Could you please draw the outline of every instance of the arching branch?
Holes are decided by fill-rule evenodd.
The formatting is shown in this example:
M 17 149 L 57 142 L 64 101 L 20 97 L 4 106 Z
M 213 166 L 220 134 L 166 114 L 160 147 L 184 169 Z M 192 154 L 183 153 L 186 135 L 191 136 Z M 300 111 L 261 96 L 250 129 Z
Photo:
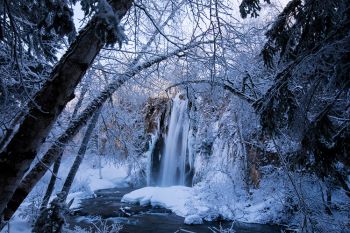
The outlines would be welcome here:
M 172 88 L 179 86 L 185 86 L 191 84 L 205 84 L 217 86 L 220 86 L 227 90 L 231 93 L 243 100 L 249 102 L 247 103 L 252 104 L 256 102 L 258 100 L 254 98 L 249 96 L 232 86 L 227 83 L 223 82 L 219 82 L 208 80 L 194 80 L 192 81 L 185 81 L 172 85 L 165 89 L 166 92 L 170 90 Z

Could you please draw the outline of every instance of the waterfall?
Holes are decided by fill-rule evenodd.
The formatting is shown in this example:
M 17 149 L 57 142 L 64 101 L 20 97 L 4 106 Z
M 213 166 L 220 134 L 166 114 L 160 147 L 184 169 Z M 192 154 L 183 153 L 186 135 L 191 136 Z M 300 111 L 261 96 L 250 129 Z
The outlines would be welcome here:
M 179 94 L 174 98 L 171 112 L 170 119 L 168 126 L 168 131 L 166 136 L 164 153 L 162 157 L 160 183 L 161 186 L 181 185 L 185 185 L 186 181 L 185 169 L 186 163 L 187 146 L 187 142 L 189 130 L 189 121 L 187 113 L 187 109 L 188 101 L 183 99 L 181 95 Z

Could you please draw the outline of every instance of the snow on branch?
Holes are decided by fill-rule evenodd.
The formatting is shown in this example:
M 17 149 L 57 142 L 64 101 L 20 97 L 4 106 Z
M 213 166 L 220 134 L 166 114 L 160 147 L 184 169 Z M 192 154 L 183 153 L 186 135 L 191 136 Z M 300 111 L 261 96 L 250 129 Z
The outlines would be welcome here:
M 217 86 L 221 86 L 225 89 L 227 90 L 241 99 L 246 101 L 251 104 L 255 102 L 256 100 L 255 98 L 251 97 L 240 91 L 231 85 L 227 84 L 229 83 L 222 82 L 218 82 L 210 80 L 194 80 L 190 81 L 186 81 L 175 84 L 170 86 L 165 90 L 166 92 L 175 87 L 184 85 L 193 84 L 200 84 L 205 83 L 211 85 Z

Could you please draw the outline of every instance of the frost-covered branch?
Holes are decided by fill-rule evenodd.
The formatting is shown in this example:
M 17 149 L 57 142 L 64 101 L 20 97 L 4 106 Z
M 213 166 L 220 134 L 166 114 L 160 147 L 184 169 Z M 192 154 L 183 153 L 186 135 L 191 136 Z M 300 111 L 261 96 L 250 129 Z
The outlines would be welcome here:
M 165 91 L 168 91 L 173 88 L 179 86 L 185 86 L 191 84 L 200 84 L 205 83 L 211 85 L 220 86 L 227 90 L 241 99 L 251 104 L 255 102 L 256 100 L 256 99 L 247 95 L 234 87 L 228 83 L 222 82 L 213 81 L 209 80 L 193 80 L 191 81 L 185 81 L 178 83 L 177 83 L 166 88 Z

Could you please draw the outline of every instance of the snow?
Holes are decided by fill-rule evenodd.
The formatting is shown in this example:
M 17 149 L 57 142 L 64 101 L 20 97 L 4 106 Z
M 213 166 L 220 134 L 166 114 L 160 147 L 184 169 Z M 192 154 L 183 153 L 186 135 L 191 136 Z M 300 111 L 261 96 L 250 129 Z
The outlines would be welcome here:
M 184 221 L 185 224 L 191 225 L 198 224 L 202 224 L 203 222 L 202 216 L 201 218 L 199 215 L 194 215 L 196 214 L 187 216 L 186 217 Z
M 80 200 L 88 197 L 92 195 L 94 191 L 101 189 L 105 189 L 119 187 L 127 187 L 128 185 L 126 180 L 127 174 L 127 169 L 125 166 L 117 167 L 112 163 L 108 163 L 102 160 L 102 166 L 101 170 L 102 178 L 99 177 L 99 168 L 91 165 L 86 159 L 81 165 L 76 175 L 72 188 L 71 192 L 67 198 L 67 203 L 74 198 L 74 200 L 70 208 L 78 208 L 80 205 Z M 64 167 L 61 172 L 64 173 L 66 169 L 70 169 L 70 166 L 62 166 Z M 49 199 L 51 200 L 56 196 L 54 196 Z
M 71 209 L 76 208 L 78 208 L 80 205 L 80 200 L 84 198 L 85 196 L 86 198 L 86 193 L 84 192 L 73 192 L 75 193 L 70 193 L 67 197 L 67 203 L 69 203 L 73 198 L 74 200 L 70 207 Z M 51 197 L 50 200 L 51 201 L 54 197 Z
M 13 218 L 13 219 L 10 224 L 10 225 L 5 226 L 4 228 L 0 233 L 9 233 L 7 232 L 14 233 L 24 233 L 31 232 L 31 227 L 29 223 L 24 219 L 20 218 L 19 216 L 15 215 Z
M 186 201 L 189 200 L 192 195 L 192 188 L 183 186 L 172 186 L 168 187 L 145 187 L 131 192 L 123 196 L 122 202 L 130 203 L 144 205 L 150 205 L 154 207 L 163 207 L 172 210 L 176 214 L 180 216 L 184 216 L 188 215 L 188 209 L 186 205 Z
M 126 167 L 117 167 L 112 163 L 107 163 L 102 160 L 102 166 L 101 170 L 102 178 L 99 177 L 99 168 L 91 165 L 88 160 L 84 160 L 76 175 L 72 188 L 71 192 L 67 198 L 67 203 L 74 198 L 73 203 L 70 208 L 78 208 L 80 204 L 80 200 L 88 197 L 92 195 L 94 191 L 101 189 L 105 189 L 119 187 L 126 187 L 129 185 L 126 181 L 127 171 Z M 70 167 L 71 166 L 63 166 L 59 173 L 59 177 L 63 175 L 60 174 L 67 174 Z M 69 161 L 65 161 L 64 164 L 70 165 Z M 52 196 L 49 201 L 56 197 Z
M 94 191 L 100 189 L 104 189 L 118 187 L 127 187 L 128 185 L 125 180 L 125 178 L 127 175 L 127 170 L 125 167 L 121 167 L 117 168 L 112 164 L 105 164 L 102 168 L 102 172 L 103 176 L 101 180 L 98 173 L 98 169 L 82 169 L 83 172 L 79 173 L 79 177 L 83 177 L 88 179 L 88 185 L 91 191 Z
M 124 187 L 128 186 L 128 185 L 125 179 L 127 176 L 127 170 L 126 166 L 120 166 L 116 165 L 109 161 L 102 159 L 101 165 L 102 165 L 101 169 L 102 179 L 99 175 L 98 159 L 89 154 L 83 161 L 77 173 L 72 186 L 71 193 L 82 192 L 87 195 L 91 195 L 95 191 L 99 189 L 104 189 L 118 187 Z M 60 182 L 63 182 L 71 167 L 72 161 L 75 157 L 66 157 L 61 166 L 58 174 L 59 180 L 58 186 L 60 186 Z

